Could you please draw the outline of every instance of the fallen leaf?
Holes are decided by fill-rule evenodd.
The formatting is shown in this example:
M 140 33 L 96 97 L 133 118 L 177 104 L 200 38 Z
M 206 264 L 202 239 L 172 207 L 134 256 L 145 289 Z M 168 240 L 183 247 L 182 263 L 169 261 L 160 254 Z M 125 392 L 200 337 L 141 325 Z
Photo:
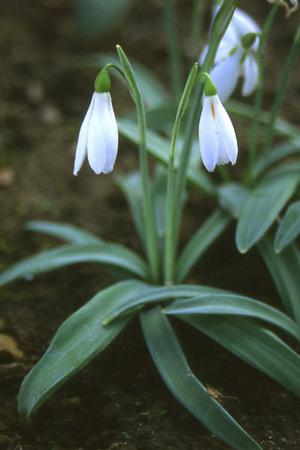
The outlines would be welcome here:
M 0 186 L 3 187 L 7 187 L 13 184 L 13 183 L 15 179 L 15 173 L 13 169 L 9 167 L 6 167 L 0 170 Z
M 24 355 L 24 354 L 19 348 L 17 343 L 14 338 L 6 334 L 0 334 L 0 353 L 3 352 L 8 353 L 16 359 L 23 359 Z

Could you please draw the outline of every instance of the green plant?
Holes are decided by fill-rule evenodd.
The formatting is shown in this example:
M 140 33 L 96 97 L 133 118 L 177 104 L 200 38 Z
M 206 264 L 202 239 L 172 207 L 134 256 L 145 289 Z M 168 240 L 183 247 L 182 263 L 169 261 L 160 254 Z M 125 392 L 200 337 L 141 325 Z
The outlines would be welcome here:
M 197 168 L 191 151 L 195 141 L 194 133 L 201 111 L 205 116 L 211 154 L 202 154 L 203 163 L 212 171 L 217 164 L 235 163 L 232 131 L 228 132 L 227 112 L 216 110 L 216 88 L 211 78 L 218 65 L 219 47 L 233 21 L 238 0 L 225 0 L 214 17 L 209 45 L 200 69 L 197 62 L 193 65 L 183 90 L 176 69 L 180 56 L 179 48 L 172 48 L 173 97 L 169 95 L 154 77 L 136 64 L 132 66 L 121 47 L 117 47 L 118 57 L 96 56 L 104 66 L 96 80 L 94 95 L 105 104 L 105 125 L 89 127 L 90 121 L 97 123 L 98 116 L 93 99 L 81 131 L 77 151 L 76 174 L 87 153 L 91 167 L 98 173 L 112 170 L 105 161 L 113 153 L 114 162 L 117 144 L 114 117 L 111 113 L 109 72 L 113 70 L 128 86 L 136 107 L 137 125 L 130 116 L 118 120 L 119 133 L 139 145 L 140 171 L 119 179 L 119 185 L 128 202 L 135 228 L 144 249 L 143 257 L 121 245 L 107 242 L 88 232 L 65 224 L 42 222 L 31 222 L 28 229 L 54 236 L 65 241 L 66 245 L 37 255 L 15 265 L 0 276 L 0 285 L 19 278 L 82 262 L 93 262 L 102 264 L 121 280 L 96 295 L 62 324 L 45 354 L 23 381 L 18 400 L 20 414 L 26 421 L 53 392 L 107 347 L 119 334 L 134 316 L 138 315 L 144 337 L 153 360 L 163 379 L 175 397 L 212 432 L 234 449 L 257 449 L 261 448 L 212 396 L 191 370 L 173 328 L 173 316 L 177 317 L 211 338 L 249 364 L 270 377 L 295 394 L 300 396 L 300 357 L 276 332 L 281 332 L 299 341 L 300 308 L 299 251 L 294 241 L 300 232 L 299 201 L 293 202 L 299 183 L 299 129 L 278 118 L 279 110 L 300 44 L 300 28 L 296 34 L 271 112 L 263 112 L 262 105 L 265 48 L 278 5 L 273 6 L 261 32 L 252 34 L 229 50 L 227 57 L 241 55 L 234 63 L 239 68 L 250 54 L 258 68 L 257 77 L 258 86 L 254 107 L 233 101 L 227 106 L 230 112 L 252 120 L 248 163 L 238 182 L 232 182 L 230 171 L 219 166 L 219 178 L 210 176 L 202 169 Z M 234 219 L 237 223 L 236 246 L 243 254 L 256 245 L 271 273 L 283 303 L 284 312 L 261 301 L 214 287 L 183 284 L 197 261 Z M 178 253 L 178 241 L 187 193 L 191 187 L 199 189 L 216 203 L 215 210 L 190 239 L 182 251 Z M 286 138 L 285 144 L 271 149 L 274 132 Z M 148 169 L 148 153 L 158 161 L 151 178 Z M 211 121 L 221 114 L 223 126 L 210 129 Z M 230 144 L 225 155 L 219 144 L 220 136 Z M 172 121 L 171 144 L 159 131 L 166 133 Z M 167 21 L 174 16 L 171 4 L 166 2 Z M 279 213 L 292 201 L 281 221 Z M 183 118 L 187 117 L 185 131 L 181 132 Z M 170 37 L 175 32 L 168 21 Z M 200 142 L 206 128 L 201 126 Z M 176 107 L 178 92 L 183 92 Z M 261 145 L 259 131 L 265 136 Z M 170 38 L 169 43 L 177 45 L 177 41 Z M 209 100 L 207 111 L 202 106 Z M 150 127 L 145 123 L 148 115 Z

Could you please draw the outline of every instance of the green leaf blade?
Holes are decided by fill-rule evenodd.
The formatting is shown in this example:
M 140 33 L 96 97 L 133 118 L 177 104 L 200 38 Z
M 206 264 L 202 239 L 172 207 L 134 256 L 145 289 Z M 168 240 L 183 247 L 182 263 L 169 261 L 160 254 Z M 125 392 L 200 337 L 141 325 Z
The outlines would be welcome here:
M 23 380 L 18 399 L 18 410 L 23 419 L 27 421 L 40 406 L 63 384 L 109 345 L 128 323 L 129 317 L 115 322 L 109 327 L 104 328 L 101 324 L 103 318 L 110 310 L 114 306 L 130 296 L 135 295 L 147 288 L 145 284 L 135 281 L 124 281 L 116 284 L 102 291 L 69 317 L 58 329 L 46 353 Z
M 300 339 L 300 331 L 297 325 L 290 317 L 278 310 L 262 302 L 243 296 L 230 293 L 226 294 L 220 292 L 184 300 L 180 299 L 172 303 L 164 309 L 165 314 L 178 315 L 237 315 L 243 317 L 250 317 L 261 320 L 278 327 L 298 340 Z
M 58 222 L 38 221 L 31 221 L 26 224 L 25 229 L 31 231 L 37 232 L 58 238 L 70 243 L 77 244 L 96 244 L 103 243 L 103 240 L 98 237 L 92 233 L 77 227 L 67 224 Z
M 204 223 L 196 232 L 188 242 L 182 252 L 178 261 L 176 269 L 176 282 L 182 282 L 186 277 L 194 265 L 214 241 L 219 237 L 229 224 L 230 220 L 229 216 L 224 212 L 220 210 L 216 210 Z
M 116 244 L 105 243 L 96 245 L 67 245 L 48 251 L 43 252 L 20 262 L 8 269 L 0 275 L 0 286 L 21 278 L 31 277 L 38 274 L 70 265 L 82 263 L 95 263 L 104 264 L 124 270 L 138 277 L 143 278 L 147 278 L 147 268 L 143 260 L 137 255 L 123 246 Z
M 265 236 L 260 242 L 258 246 L 260 252 L 271 274 L 286 311 L 294 318 L 300 328 L 300 305 L 299 301 L 300 283 L 299 272 L 300 274 L 300 255 L 298 250 L 295 245 L 290 245 L 283 251 L 279 254 L 275 254 L 271 239 L 269 236 Z
M 294 192 L 298 183 L 298 177 L 294 176 L 289 176 L 266 181 L 260 184 L 250 195 L 241 213 L 236 232 L 236 243 L 238 250 L 242 253 L 246 252 L 263 237 L 266 232 L 271 226 L 281 210 Z
M 207 317 L 203 318 L 198 316 L 177 316 L 215 340 L 221 345 L 252 366 L 276 381 L 284 387 L 298 396 L 300 396 L 300 356 L 295 352 L 273 333 L 248 319 L 244 318 L 230 317 Z
M 283 250 L 299 236 L 300 232 L 300 200 L 290 205 L 281 221 L 276 233 L 275 238 L 274 244 L 275 252 L 279 253 Z
M 141 322 L 143 331 L 147 345 L 153 360 L 165 383 L 175 397 L 183 406 L 212 432 L 233 448 L 237 450 L 257 450 L 261 448 L 240 426 L 218 402 L 209 395 L 205 387 L 195 376 L 191 370 L 186 359 L 179 342 L 167 318 L 163 316 L 159 308 L 154 308 L 141 314 Z

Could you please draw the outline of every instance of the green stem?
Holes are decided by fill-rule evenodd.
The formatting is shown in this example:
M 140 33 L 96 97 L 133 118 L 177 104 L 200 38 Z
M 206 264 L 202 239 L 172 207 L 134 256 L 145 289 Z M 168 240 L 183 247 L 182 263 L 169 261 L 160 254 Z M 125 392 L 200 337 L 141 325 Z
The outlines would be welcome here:
M 169 158 L 168 173 L 167 196 L 167 204 L 166 209 L 167 213 L 166 230 L 165 253 L 165 283 L 170 285 L 173 281 L 175 257 L 174 235 L 175 227 L 175 211 L 176 199 L 174 194 L 175 188 L 175 155 L 176 143 L 179 132 L 182 119 L 190 98 L 191 93 L 197 78 L 198 68 L 197 62 L 193 67 L 190 73 L 180 101 L 176 116 L 172 134 Z
M 182 87 L 182 65 L 180 48 L 178 36 L 178 33 L 176 29 L 176 18 L 175 11 L 172 0 L 163 0 L 164 8 L 165 31 L 166 31 L 167 42 L 169 54 L 170 66 L 171 77 L 173 89 L 173 93 L 175 98 L 180 98 L 181 91 Z
M 263 97 L 264 79 L 264 63 L 265 51 L 268 39 L 270 32 L 276 13 L 278 9 L 278 4 L 274 4 L 263 26 L 260 38 L 260 42 L 257 56 L 259 71 L 259 76 L 255 99 L 253 120 L 252 123 L 250 138 L 251 138 L 250 144 L 249 161 L 249 171 L 250 173 L 255 164 L 258 142 L 259 121 L 259 117 L 262 110 Z M 248 182 L 250 181 L 249 177 L 247 174 Z
M 283 98 L 285 94 L 290 76 L 300 49 L 300 27 L 299 25 L 294 38 L 294 40 L 288 56 L 283 72 L 272 109 L 269 121 L 266 132 L 264 143 L 263 151 L 267 150 L 271 146 L 272 139 L 274 132 L 274 127 L 276 119 L 279 113 Z
M 176 216 L 175 220 L 176 226 L 175 242 L 177 243 L 181 220 L 183 205 L 183 200 L 188 166 L 192 145 L 195 127 L 199 121 L 202 105 L 202 98 L 204 86 L 203 80 L 197 90 L 195 96 L 195 100 L 189 115 L 185 135 L 186 137 L 181 154 L 178 173 L 176 183 L 176 192 L 175 196 L 178 200 L 178 206 L 176 210 Z M 239 0 L 225 0 L 216 15 L 212 26 L 211 35 L 212 38 L 203 64 L 200 71 L 209 72 L 214 63 L 215 56 L 220 42 L 230 23 L 235 10 L 238 4 Z
M 193 54 L 198 54 L 203 28 L 203 20 L 204 4 L 205 6 L 204 0 L 194 0 L 193 10 L 192 25 L 192 34 L 191 38 Z
M 128 59 L 121 47 L 117 45 L 117 49 L 121 64 L 122 64 L 125 76 L 130 88 L 136 106 L 139 132 L 140 136 L 139 145 L 139 155 L 142 184 L 144 212 L 144 221 L 146 229 L 146 247 L 150 270 L 151 281 L 158 282 L 159 265 L 157 239 L 155 231 L 153 211 L 150 192 L 150 188 L 147 157 L 146 136 L 146 116 L 145 109 L 141 93 L 135 79 L 134 74 Z

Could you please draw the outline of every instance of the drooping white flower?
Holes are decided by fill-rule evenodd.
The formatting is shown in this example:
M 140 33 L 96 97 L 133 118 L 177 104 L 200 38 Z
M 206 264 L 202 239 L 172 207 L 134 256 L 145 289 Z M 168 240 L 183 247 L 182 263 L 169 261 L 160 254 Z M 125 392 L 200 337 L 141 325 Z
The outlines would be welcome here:
M 212 70 L 210 74 L 217 88 L 220 100 L 225 103 L 235 90 L 240 76 L 244 78 L 242 93 L 243 96 L 251 95 L 257 86 L 259 73 L 256 59 L 256 55 L 259 44 L 259 40 L 257 36 L 260 32 L 260 28 L 256 22 L 245 12 L 238 8 L 234 12 L 232 20 L 223 37 L 219 45 Z M 207 46 L 202 53 L 200 60 L 202 63 L 207 51 Z M 218 7 L 214 11 L 214 15 L 217 13 Z
M 230 118 L 220 100 L 217 94 L 209 96 L 204 95 L 203 100 L 203 107 L 199 124 L 199 139 L 201 159 L 206 169 L 210 172 L 214 171 L 216 166 L 226 164 L 230 162 L 232 165 L 236 163 L 238 148 L 237 140 L 234 128 Z
M 118 131 L 117 124 L 112 105 L 110 92 L 94 92 L 91 102 L 81 126 L 79 134 L 75 157 L 74 170 L 74 175 L 77 175 L 87 155 L 90 166 L 96 174 L 102 173 L 106 174 L 112 171 L 117 156 L 118 144 Z

